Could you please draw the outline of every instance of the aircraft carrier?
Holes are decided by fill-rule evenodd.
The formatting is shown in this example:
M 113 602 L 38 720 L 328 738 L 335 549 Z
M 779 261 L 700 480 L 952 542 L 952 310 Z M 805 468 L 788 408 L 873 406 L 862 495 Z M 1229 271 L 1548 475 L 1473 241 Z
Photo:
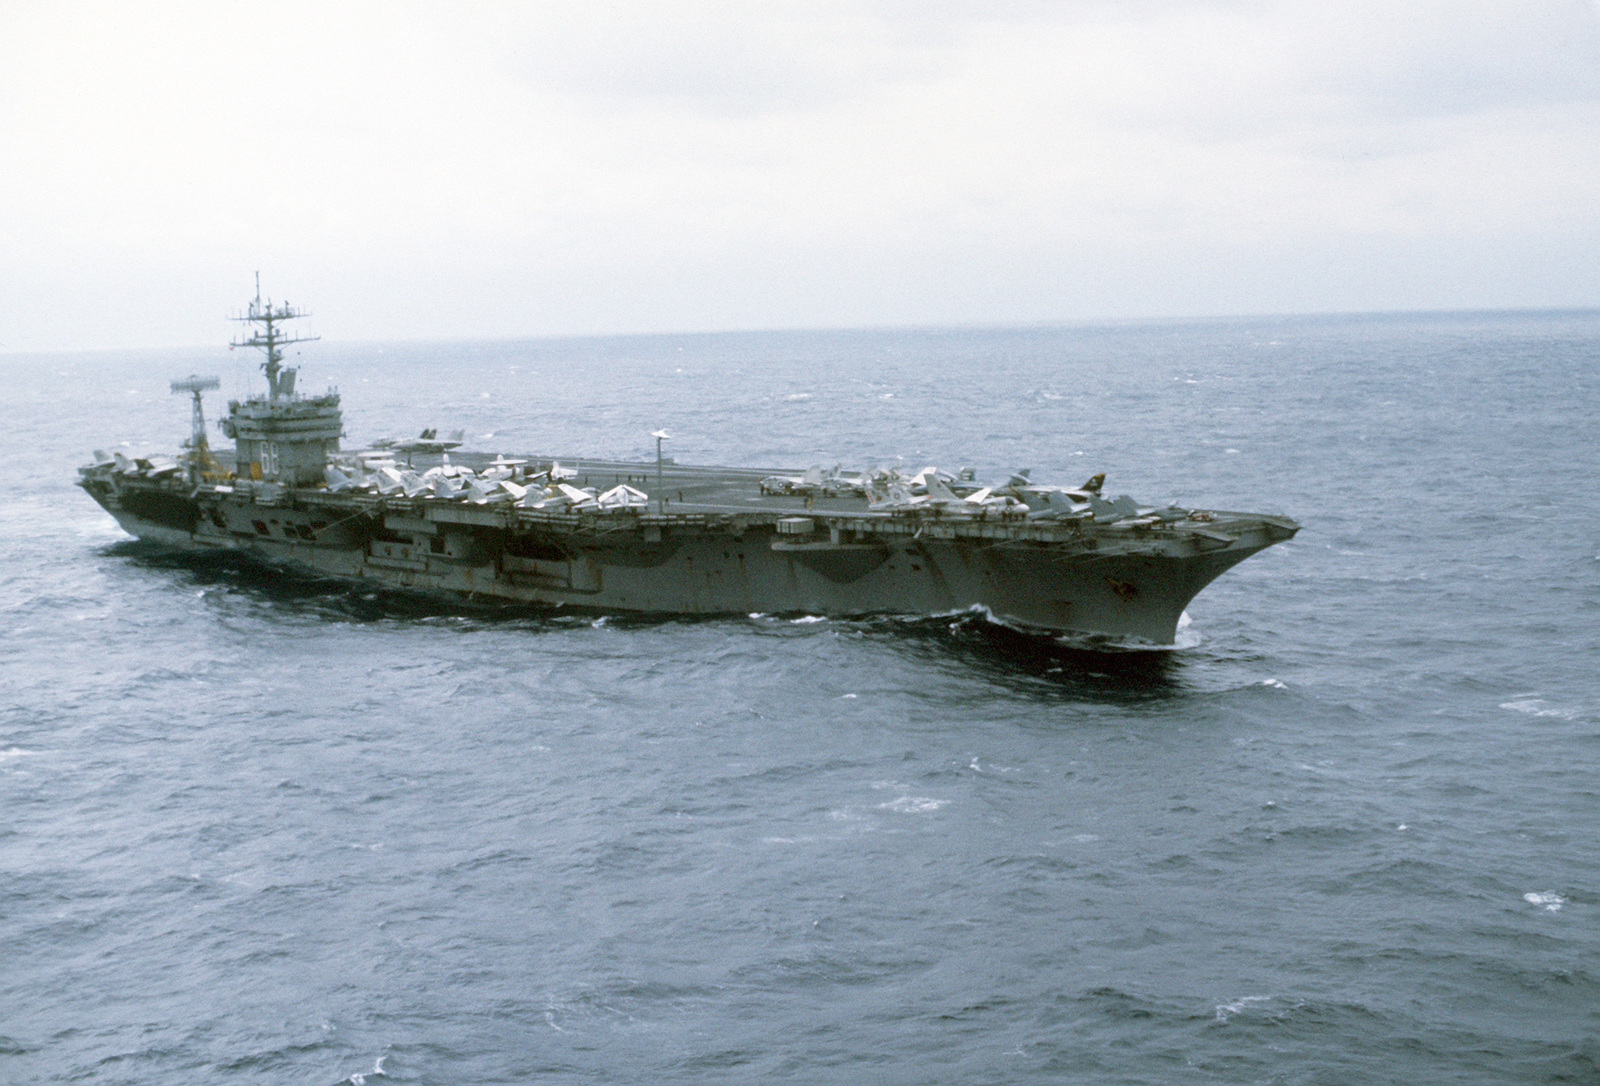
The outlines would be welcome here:
M 555 456 L 506 458 L 465 452 L 434 433 L 357 452 L 341 452 L 342 417 L 338 393 L 308 395 L 295 390 L 295 369 L 282 367 L 282 347 L 301 341 L 279 326 L 304 314 L 293 307 L 257 295 L 238 318 L 249 331 L 233 345 L 263 350 L 267 392 L 231 404 L 220 426 L 235 448 L 214 453 L 207 441 L 201 393 L 220 384 L 213 376 L 173 381 L 172 390 L 193 396 L 193 433 L 178 456 L 133 458 L 97 453 L 77 482 L 133 536 L 183 548 L 237 550 L 270 562 L 416 589 L 594 611 L 670 614 L 944 614 L 979 609 L 1016 626 L 1130 643 L 1172 644 L 1185 606 L 1213 579 L 1248 556 L 1293 536 L 1300 526 L 1285 516 L 1142 506 L 1128 497 L 1102 497 L 1103 475 L 1076 486 L 1043 485 L 1022 471 L 1000 485 L 980 487 L 968 472 L 810 470 L 790 472 L 676 465 L 663 457 L 660 431 L 654 464 Z

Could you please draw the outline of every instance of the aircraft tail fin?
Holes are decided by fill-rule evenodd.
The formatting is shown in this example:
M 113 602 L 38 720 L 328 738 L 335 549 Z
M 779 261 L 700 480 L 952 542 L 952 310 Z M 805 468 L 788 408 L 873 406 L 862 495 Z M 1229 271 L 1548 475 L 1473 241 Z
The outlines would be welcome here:
M 930 472 L 925 475 L 925 484 L 930 501 L 945 503 L 953 503 L 961 501 L 935 473 Z

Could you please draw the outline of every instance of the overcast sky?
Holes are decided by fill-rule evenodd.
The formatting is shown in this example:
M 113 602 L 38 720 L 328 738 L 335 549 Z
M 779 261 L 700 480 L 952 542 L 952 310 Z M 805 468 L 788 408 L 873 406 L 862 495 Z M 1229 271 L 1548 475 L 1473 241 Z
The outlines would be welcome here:
M 267 294 L 312 307 L 325 339 L 459 338 L 617 332 L 1058 321 L 1217 314 L 1600 305 L 1600 5 L 1594 0 L 836 0 L 472 2 L 73 3 L 68 0 L 4 0 L 0 5 L 0 350 L 13 351 L 221 343 L 259 268 Z

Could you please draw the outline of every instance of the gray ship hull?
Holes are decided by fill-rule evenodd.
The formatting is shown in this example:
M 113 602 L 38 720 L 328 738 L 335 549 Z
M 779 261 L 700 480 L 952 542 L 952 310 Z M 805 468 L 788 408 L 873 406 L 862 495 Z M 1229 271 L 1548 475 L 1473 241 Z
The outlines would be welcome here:
M 511 505 L 258 485 L 189 485 L 176 476 L 158 480 L 88 468 L 81 484 L 133 536 L 181 548 L 234 550 L 332 575 L 522 603 L 622 612 L 690 614 L 804 613 L 831 615 L 878 613 L 941 614 L 982 607 L 1004 622 L 1045 630 L 1171 645 L 1184 607 L 1213 579 L 1247 557 L 1294 534 L 1299 525 L 1282 517 L 1212 512 L 1152 525 L 942 516 L 930 510 L 871 511 L 864 499 L 834 496 L 805 499 L 761 493 L 756 472 L 672 466 L 659 486 L 667 500 L 644 509 L 555 514 Z M 656 482 L 651 465 L 578 462 L 578 470 L 608 484 L 626 478 Z

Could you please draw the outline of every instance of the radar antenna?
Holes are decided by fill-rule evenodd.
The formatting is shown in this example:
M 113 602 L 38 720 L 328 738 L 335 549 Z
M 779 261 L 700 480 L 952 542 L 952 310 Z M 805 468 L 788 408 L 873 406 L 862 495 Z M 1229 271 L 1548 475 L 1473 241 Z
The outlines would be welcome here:
M 276 328 L 276 322 L 296 319 L 310 314 L 299 311 L 286 301 L 275 307 L 270 299 L 262 301 L 258 271 L 256 277 L 256 294 L 245 313 L 229 319 L 263 326 L 263 330 L 253 328 L 248 337 L 232 341 L 231 346 L 260 348 L 267 352 L 267 360 L 260 364 L 268 380 L 270 398 L 273 402 L 293 395 L 295 368 L 282 368 L 282 347 L 296 343 L 314 341 L 320 338 L 316 336 L 289 336 Z
M 189 483 L 196 486 L 202 466 L 210 470 L 216 463 L 210 452 L 206 436 L 202 400 L 202 391 L 220 388 L 220 380 L 214 376 L 205 377 L 191 375 L 187 378 L 170 381 L 171 393 L 189 392 L 193 395 L 192 435 L 188 444 L 191 450 L 189 461 Z M 220 464 L 215 469 L 220 471 Z

